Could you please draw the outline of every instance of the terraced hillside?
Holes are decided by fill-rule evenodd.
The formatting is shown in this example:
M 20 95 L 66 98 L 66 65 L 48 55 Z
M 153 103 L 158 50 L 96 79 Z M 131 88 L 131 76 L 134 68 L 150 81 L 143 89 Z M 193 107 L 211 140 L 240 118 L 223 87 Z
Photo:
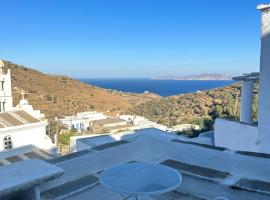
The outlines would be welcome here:
M 132 108 L 131 112 L 142 115 L 156 122 L 166 125 L 171 126 L 180 124 L 185 123 L 194 123 L 199 125 L 204 128 L 206 122 L 211 124 L 206 125 L 212 127 L 213 120 L 219 117 L 223 117 L 228 118 L 235 119 L 239 118 L 240 104 L 240 98 L 241 86 L 238 82 L 236 84 L 229 86 L 212 90 L 205 91 L 169 97 L 150 101 L 144 103 Z M 257 112 L 257 94 L 258 86 L 259 85 L 255 84 L 254 95 L 254 119 L 256 122 Z
M 11 62 L 4 61 L 5 65 L 5 69 L 11 69 L 12 79 L 12 86 L 14 101 L 14 105 L 17 105 L 20 99 L 20 93 L 21 89 L 26 90 L 26 97 L 35 109 L 39 109 L 45 114 L 47 118 L 53 118 L 54 116 L 71 115 L 77 112 L 93 110 L 101 111 L 109 115 L 115 115 L 122 112 L 125 112 L 133 107 L 151 100 L 161 98 L 157 95 L 151 94 L 135 94 L 115 92 L 108 90 L 88 85 L 65 76 L 58 76 L 45 74 L 35 70 L 11 63 Z
M 211 128 L 215 118 L 220 117 L 224 117 L 236 119 L 239 118 L 241 85 L 237 84 L 212 90 L 173 96 L 163 98 L 154 94 L 137 94 L 117 92 L 88 85 L 65 76 L 58 76 L 45 74 L 38 71 L 5 61 L 5 69 L 11 69 L 12 77 L 12 86 L 15 106 L 20 101 L 20 92 L 22 89 L 26 91 L 26 97 L 35 109 L 40 109 L 50 120 L 56 116 L 71 115 L 83 111 L 95 110 L 103 112 L 108 115 L 125 114 L 136 114 L 142 116 L 159 123 L 170 126 L 186 123 L 194 123 L 199 125 L 203 128 Z M 255 98 L 254 105 L 254 119 L 256 122 L 257 112 L 257 89 L 258 85 L 256 83 L 254 93 Z

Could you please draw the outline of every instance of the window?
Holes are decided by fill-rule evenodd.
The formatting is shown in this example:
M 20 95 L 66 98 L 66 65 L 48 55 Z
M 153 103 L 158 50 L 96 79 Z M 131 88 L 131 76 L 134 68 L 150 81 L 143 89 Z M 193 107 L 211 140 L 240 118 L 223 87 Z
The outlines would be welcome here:
M 5 136 L 3 141 L 4 145 L 4 149 L 7 150 L 12 149 L 13 144 L 12 146 L 12 140 L 11 136 L 7 135 L 9 136 Z

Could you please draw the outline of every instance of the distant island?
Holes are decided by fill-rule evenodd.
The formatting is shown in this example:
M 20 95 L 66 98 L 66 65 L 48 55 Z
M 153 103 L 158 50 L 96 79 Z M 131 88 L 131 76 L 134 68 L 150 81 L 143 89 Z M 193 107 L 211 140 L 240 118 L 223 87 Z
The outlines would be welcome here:
M 185 76 L 181 76 L 173 75 L 163 76 L 152 78 L 152 79 L 169 80 L 232 80 L 232 76 L 227 74 L 209 73 L 204 73 L 206 74 L 191 75 Z

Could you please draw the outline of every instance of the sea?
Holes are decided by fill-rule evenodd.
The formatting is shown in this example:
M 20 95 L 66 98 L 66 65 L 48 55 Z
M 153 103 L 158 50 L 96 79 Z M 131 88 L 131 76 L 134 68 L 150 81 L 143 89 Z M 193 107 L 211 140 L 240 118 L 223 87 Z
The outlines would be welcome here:
M 104 79 L 98 78 L 100 79 L 81 79 L 79 80 L 85 83 L 103 88 L 120 91 L 124 92 L 137 93 L 141 93 L 148 92 L 155 93 L 161 96 L 170 96 L 200 91 L 212 89 L 229 85 L 235 83 L 235 81 L 229 80 L 165 80 L 141 78 L 142 79 L 127 79 L 129 78 L 123 79 Z

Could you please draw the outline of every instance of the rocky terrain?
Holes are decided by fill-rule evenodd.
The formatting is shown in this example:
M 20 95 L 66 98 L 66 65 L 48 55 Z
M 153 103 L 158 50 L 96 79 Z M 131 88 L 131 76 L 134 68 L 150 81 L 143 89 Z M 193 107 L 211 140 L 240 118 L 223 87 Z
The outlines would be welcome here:
M 124 112 L 150 100 L 159 99 L 160 97 L 151 93 L 145 94 L 136 94 L 115 92 L 108 90 L 88 85 L 65 76 L 58 76 L 41 73 L 39 71 L 5 61 L 5 69 L 11 69 L 12 79 L 12 89 L 14 101 L 14 106 L 17 105 L 21 97 L 20 92 L 23 89 L 26 93 L 27 100 L 33 105 L 34 109 L 39 109 L 45 114 L 48 119 L 53 118 L 56 116 L 60 117 L 64 115 L 72 115 L 77 112 L 93 110 L 101 111 L 108 115 L 115 115 Z

